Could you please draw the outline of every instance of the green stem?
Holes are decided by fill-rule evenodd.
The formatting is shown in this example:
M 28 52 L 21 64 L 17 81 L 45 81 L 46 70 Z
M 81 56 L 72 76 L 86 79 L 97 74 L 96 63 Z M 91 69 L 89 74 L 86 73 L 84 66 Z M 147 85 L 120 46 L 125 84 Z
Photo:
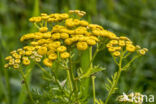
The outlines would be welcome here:
M 134 62 L 135 59 L 139 57 L 138 55 L 134 57 L 121 69 L 124 70 L 129 67 L 132 62 Z
M 104 104 L 107 104 L 110 98 L 110 97 L 113 93 L 114 92 L 120 77 L 122 70 L 122 64 L 123 56 L 123 52 L 120 57 L 120 60 L 118 65 L 119 71 L 118 69 L 116 80 L 113 81 L 113 84 L 109 92 Z
M 19 71 L 21 74 L 23 78 L 26 89 L 31 100 L 33 104 L 35 104 L 34 100 L 33 99 L 32 95 L 27 82 L 24 72 L 20 69 L 19 70 Z
M 91 77 L 92 81 L 92 85 L 93 89 L 92 87 L 93 91 L 93 100 L 94 104 L 96 104 L 96 97 L 95 84 L 95 80 L 96 76 L 92 75 Z M 91 59 L 90 63 L 91 61 L 90 65 L 90 69 L 94 68 L 93 67 L 93 61 L 95 57 L 99 50 L 98 51 L 98 47 L 96 50 L 92 58 L 92 48 L 91 46 L 89 52 L 90 50 L 90 61 Z
M 25 85 L 22 84 L 19 96 L 17 102 L 17 104 L 23 104 L 24 103 L 27 96 L 26 89 Z M 27 68 L 26 67 L 26 71 L 25 76 L 27 81 L 28 87 L 31 81 L 31 77 L 32 73 L 31 72 L 34 66 L 32 63 L 31 66 Z
M 67 76 L 69 83 L 70 90 L 72 91 L 73 89 L 72 83 L 69 70 L 65 70 L 67 71 Z
M 51 80 L 55 82 L 61 91 L 65 94 L 66 94 L 64 90 L 61 86 L 59 82 L 56 78 L 56 76 L 54 72 L 52 70 L 52 72 L 54 76 L 54 80 L 53 78 L 41 65 L 37 63 L 36 64 L 47 76 L 51 78 Z
M 92 104 L 96 104 L 96 99 L 95 86 L 95 79 L 96 77 L 95 76 L 91 76 L 92 80 L 93 92 L 93 101 L 94 103 Z
M 75 80 L 73 69 L 73 66 L 71 56 L 69 59 L 69 70 L 68 68 L 69 72 L 69 76 L 71 80 L 70 80 L 72 84 L 73 89 L 72 93 L 73 91 L 75 93 L 76 101 L 78 102 L 80 102 L 76 100 L 78 100 L 78 91 L 77 80 Z M 70 51 L 70 53 L 71 53 L 71 52 Z
M 37 24 L 38 23 L 34 23 L 34 25 L 37 29 L 41 29 L 40 28 Z

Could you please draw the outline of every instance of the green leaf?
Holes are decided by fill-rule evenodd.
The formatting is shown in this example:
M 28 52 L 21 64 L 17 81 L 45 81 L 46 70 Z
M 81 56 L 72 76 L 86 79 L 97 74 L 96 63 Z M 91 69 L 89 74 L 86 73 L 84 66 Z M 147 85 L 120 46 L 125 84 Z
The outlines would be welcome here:
M 98 66 L 96 66 L 94 67 L 89 70 L 84 74 L 83 74 L 79 77 L 80 79 L 85 78 L 87 78 L 94 74 L 98 73 L 96 72 L 100 72 L 106 69 L 104 68 L 102 68 Z
M 99 100 L 97 99 L 95 100 L 97 104 L 104 104 L 104 103 L 100 98 Z

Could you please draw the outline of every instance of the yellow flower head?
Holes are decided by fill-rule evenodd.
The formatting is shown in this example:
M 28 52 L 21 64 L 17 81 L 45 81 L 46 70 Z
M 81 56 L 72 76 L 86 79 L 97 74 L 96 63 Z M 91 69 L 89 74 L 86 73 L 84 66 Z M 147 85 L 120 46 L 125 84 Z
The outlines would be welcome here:
M 126 45 L 124 40 L 119 40 L 119 46 L 125 46 Z
M 131 45 L 127 45 L 126 48 L 126 50 L 129 52 L 133 52 L 137 49 L 136 48 L 135 46 L 130 44 Z
M 38 52 L 39 55 L 45 55 L 47 52 L 47 47 L 43 47 L 39 48 L 37 52 Z
M 61 58 L 66 59 L 64 58 L 69 58 L 70 54 L 68 52 L 65 52 L 61 53 Z
M 85 42 L 78 42 L 77 45 L 77 49 L 82 51 L 87 49 L 88 48 L 88 44 Z
M 109 47 L 108 50 L 109 52 L 113 52 L 117 50 L 113 47 Z
M 117 57 L 120 56 L 120 52 L 119 51 L 115 51 L 114 53 L 113 51 L 113 56 Z
M 12 56 L 7 56 L 5 59 L 5 60 L 9 60 L 12 59 Z
M 35 58 L 35 60 L 36 62 L 40 62 L 41 60 L 41 58 L 37 57 L 39 58 Z
M 19 64 L 21 61 L 20 59 L 15 59 L 15 63 Z
M 114 45 L 117 45 L 118 44 L 118 40 L 111 40 L 110 43 Z
M 30 64 L 30 60 L 28 59 L 23 59 L 23 64 L 25 65 L 29 65 Z
M 53 53 L 49 54 L 48 58 L 51 60 L 53 60 L 57 59 L 57 54 L 56 53 Z
M 68 39 L 64 39 L 66 40 L 64 41 L 66 45 L 71 45 L 73 42 L 71 38 L 66 38 Z
M 52 61 L 47 58 L 46 58 L 42 61 L 44 62 L 42 63 L 48 67 L 52 67 Z
M 32 51 L 25 51 L 25 55 L 29 56 L 32 55 Z
M 19 68 L 19 64 L 15 64 L 12 66 L 16 69 L 18 69 Z
M 65 33 L 61 33 L 60 36 L 62 39 L 66 39 L 69 38 L 69 34 Z
M 43 32 L 47 32 L 48 30 L 48 28 L 46 27 L 42 27 L 38 30 L 43 33 Z
M 142 50 L 139 50 L 139 54 L 141 55 L 145 55 L 146 51 L 144 49 L 140 49 Z
M 52 38 L 53 40 L 60 39 L 60 33 L 54 33 L 53 35 L 52 33 Z
M 57 50 L 58 52 L 62 52 L 66 51 L 67 48 L 65 46 L 61 46 L 57 48 Z
M 96 41 L 92 39 L 87 39 L 88 46 L 89 45 L 95 45 L 96 43 Z

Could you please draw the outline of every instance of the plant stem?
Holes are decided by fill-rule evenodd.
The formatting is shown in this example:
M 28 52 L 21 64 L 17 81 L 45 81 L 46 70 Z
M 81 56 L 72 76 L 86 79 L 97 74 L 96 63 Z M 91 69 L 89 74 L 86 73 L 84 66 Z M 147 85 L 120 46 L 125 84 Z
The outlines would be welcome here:
M 122 70 L 122 65 L 123 53 L 122 53 L 120 57 L 119 63 L 118 66 L 119 71 L 118 69 L 116 80 L 113 80 L 113 84 L 109 92 L 104 104 L 107 104 L 110 98 L 110 97 L 114 91 L 116 87 L 120 77 Z
M 96 76 L 92 75 L 91 77 L 92 81 L 92 85 L 93 95 L 93 100 L 94 104 L 96 104 L 96 98 L 95 85 L 95 80 Z M 99 50 L 98 51 L 98 47 L 96 50 L 92 58 L 92 48 L 91 46 L 89 52 L 90 50 L 90 61 L 91 59 L 90 63 L 91 61 L 90 65 L 90 69 L 94 68 L 93 67 L 93 61 L 95 57 Z
M 26 89 L 31 100 L 33 104 L 35 104 L 34 100 L 33 99 L 32 95 L 27 82 L 24 72 L 20 69 L 19 70 L 23 78 Z
M 96 99 L 95 86 L 95 78 L 97 78 L 93 75 L 92 77 L 91 75 L 92 80 L 93 92 L 93 100 L 94 104 L 96 104 Z
M 67 71 L 67 76 L 69 83 L 70 90 L 72 91 L 73 89 L 72 83 L 69 70 L 65 70 Z

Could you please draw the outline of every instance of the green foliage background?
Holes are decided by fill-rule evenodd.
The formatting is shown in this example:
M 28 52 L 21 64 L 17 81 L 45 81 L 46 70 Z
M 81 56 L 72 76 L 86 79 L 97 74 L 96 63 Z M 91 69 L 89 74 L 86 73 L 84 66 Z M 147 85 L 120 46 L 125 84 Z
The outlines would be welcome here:
M 19 37 L 31 31 L 36 31 L 32 28 L 32 24 L 28 22 L 28 18 L 33 15 L 37 15 L 39 11 L 49 13 L 62 12 L 66 12 L 71 9 L 78 9 L 83 10 L 87 12 L 85 19 L 94 23 L 101 25 L 105 28 L 117 34 L 118 36 L 121 35 L 127 36 L 137 44 L 138 44 L 149 49 L 147 55 L 135 61 L 129 70 L 123 73 L 119 84 L 119 91 L 111 98 L 112 102 L 117 97 L 115 96 L 123 93 L 138 92 L 149 95 L 151 94 L 156 95 L 156 64 L 155 66 L 156 60 L 156 0 L 40 0 L 39 4 L 39 9 L 37 4 L 35 7 L 35 2 L 39 1 L 39 0 L 0 0 L 0 104 L 6 104 L 8 98 L 9 99 L 8 104 L 16 104 L 20 92 L 21 84 L 20 76 L 16 71 L 12 70 L 6 71 L 3 67 L 4 61 L 4 57 L 8 55 L 10 51 L 18 48 L 22 46 L 23 44 L 19 42 Z M 103 73 L 98 73 L 96 80 L 96 93 L 98 98 L 105 99 L 106 93 L 104 87 L 105 80 L 106 76 L 110 76 L 116 70 L 113 62 L 107 50 L 104 50 L 99 53 L 94 62 L 95 65 L 100 65 L 106 67 L 106 71 L 101 72 Z M 36 74 L 32 75 L 33 79 L 31 82 L 32 88 L 37 89 L 41 89 L 47 85 L 41 79 L 40 71 L 37 68 L 32 71 Z

